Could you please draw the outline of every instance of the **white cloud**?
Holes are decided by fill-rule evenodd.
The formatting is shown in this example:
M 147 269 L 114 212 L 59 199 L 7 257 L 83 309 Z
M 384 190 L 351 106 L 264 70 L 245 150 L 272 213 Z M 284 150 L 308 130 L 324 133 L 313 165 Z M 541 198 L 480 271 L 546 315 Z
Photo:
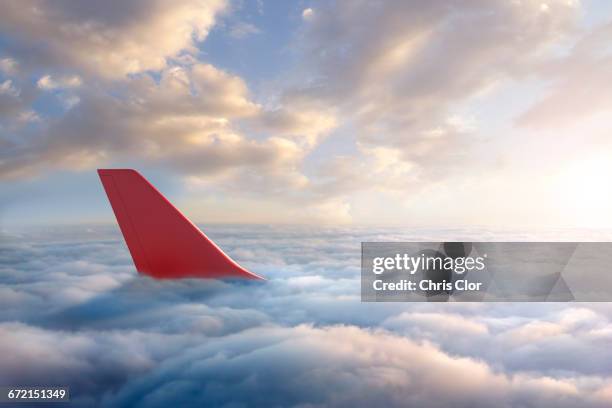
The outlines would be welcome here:
M 159 81 L 148 75 L 141 75 L 106 93 L 86 89 L 63 98 L 72 111 L 46 129 L 46 133 L 37 135 L 30 140 L 26 136 L 0 163 L 0 168 L 5 177 L 21 177 L 38 173 L 41 169 L 50 167 L 76 169 L 94 166 L 125 155 L 136 156 L 147 162 L 160 164 L 199 178 L 238 180 L 227 184 L 237 189 L 258 190 L 281 189 L 287 186 L 298 189 L 305 184 L 305 177 L 299 172 L 299 165 L 307 151 L 314 146 L 318 137 L 332 127 L 334 122 L 315 112 L 291 112 L 284 109 L 270 113 L 251 100 L 246 85 L 242 79 L 207 64 L 194 64 L 187 67 L 172 67 L 162 71 Z M 38 83 L 39 87 L 46 89 L 79 85 L 79 78 L 54 79 L 45 75 Z M 246 136 L 249 128 L 262 132 L 274 131 L 275 136 L 252 138 Z M 283 119 L 270 121 L 271 115 Z M 242 130 L 239 121 L 243 121 L 246 129 Z
M 18 66 L 18 63 L 12 58 L 1 58 L 0 61 L 0 71 L 8 75 L 12 75 L 15 74 Z
M 82 81 L 80 77 L 76 75 L 70 76 L 66 76 L 57 78 L 53 78 L 49 75 L 45 75 L 40 78 L 37 82 L 38 88 L 45 90 L 64 89 L 69 88 L 73 88 L 78 87 L 82 85 Z
M 314 16 L 314 10 L 311 8 L 307 8 L 303 10 L 302 14 L 302 18 L 305 20 L 309 20 L 313 18 Z
M 434 313 L 410 313 L 404 312 L 387 320 L 383 324 L 384 327 L 408 327 L 416 325 L 427 328 L 436 334 L 442 331 L 448 332 L 453 336 L 460 336 L 464 335 L 473 336 L 488 335 L 489 331 L 487 325 L 477 321 L 473 318 L 467 318 L 463 316 L 454 314 Z
M 482 1 L 449 8 L 448 2 L 415 0 L 399 4 L 361 1 L 320 4 L 316 11 L 317 17 L 304 27 L 300 48 L 303 52 L 302 63 L 310 70 L 305 83 L 303 70 L 297 79 L 294 92 L 335 109 L 339 122 L 352 124 L 360 151 L 352 160 L 356 163 L 377 161 L 377 155 L 385 149 L 412 168 L 408 186 L 417 177 L 421 185 L 444 179 L 456 168 L 471 168 L 472 156 L 478 154 L 477 124 L 468 116 L 456 114 L 456 108 L 478 95 L 501 83 L 524 79 L 540 62 L 550 60 L 554 55 L 550 48 L 572 34 L 578 20 L 579 7 L 564 1 L 549 2 L 547 13 L 537 12 L 540 5 L 536 2 Z M 362 186 L 370 187 L 367 172 L 354 171 L 355 178 L 362 178 Z M 360 184 L 343 182 L 339 178 L 337 186 Z M 400 183 L 398 191 L 407 188 Z
M 144 406 L 250 404 L 262 405 L 393 406 L 473 406 L 604 407 L 609 401 L 612 376 L 608 362 L 612 309 L 603 304 L 460 304 L 362 304 L 359 299 L 359 241 L 374 240 L 451 239 L 455 237 L 506 239 L 512 237 L 490 231 L 377 229 L 330 227 L 209 227 L 203 228 L 218 244 L 240 262 L 270 279 L 264 283 L 238 283 L 201 280 L 159 281 L 136 274 L 117 227 L 95 227 L 92 233 L 81 227 L 7 235 L 0 249 L 0 350 L 6 358 L 0 360 L 0 379 L 3 383 L 71 385 L 74 406 L 119 406 L 140 404 Z
M 0 24 L 2 31 L 25 45 L 45 67 L 67 67 L 107 78 L 121 78 L 133 73 L 163 69 L 166 65 L 166 58 L 177 56 L 182 50 L 192 51 L 196 41 L 204 41 L 217 16 L 227 6 L 222 0 L 208 1 L 189 0 L 168 2 L 162 1 L 146 2 L 130 1 L 107 4 L 97 4 L 62 2 L 51 5 L 35 0 L 2 2 L 0 6 Z
M 304 20 L 290 45 L 290 72 L 248 88 L 246 79 L 204 61 L 208 56 L 198 48 L 223 14 L 234 11 L 223 1 L 80 3 L 60 2 L 52 7 L 42 1 L 4 1 L 0 6 L 0 31 L 12 41 L 0 60 L 0 70 L 11 77 L 0 81 L 0 113 L 4 132 L 0 136 L 0 179 L 28 178 L 60 169 L 83 170 L 120 162 L 169 169 L 209 194 L 231 194 L 247 208 L 268 206 L 266 222 L 273 221 L 272 212 L 284 221 L 301 214 L 320 221 L 382 220 L 372 201 L 396 206 L 387 212 L 390 220 L 440 220 L 439 214 L 422 214 L 453 197 L 468 197 L 456 210 L 458 219 L 473 211 L 471 197 L 484 197 L 483 190 L 469 189 L 476 184 L 515 192 L 484 199 L 490 219 L 517 209 L 504 207 L 508 196 L 534 193 L 514 171 L 496 172 L 509 155 L 546 150 L 525 148 L 516 133 L 480 134 L 492 130 L 471 115 L 470 103 L 504 84 L 512 87 L 535 77 L 550 80 L 553 87 L 518 122 L 528 128 L 558 126 L 598 112 L 597 129 L 605 127 L 608 101 L 609 24 L 584 37 L 566 57 L 558 57 L 577 29 L 581 12 L 579 2 L 557 1 L 537 2 L 484 1 L 449 3 L 445 1 L 367 2 L 317 2 L 299 9 Z M 47 119 L 45 112 L 34 112 L 33 102 L 41 91 L 53 90 L 54 102 L 64 108 L 61 115 Z M 227 33 L 239 37 L 254 34 L 265 27 L 228 18 Z M 599 150 L 607 151 L 606 133 L 588 128 L 579 134 L 590 135 Z M 22 75 L 42 75 L 35 88 Z M 473 217 L 486 223 L 487 219 L 478 214 Z
M 20 91 L 14 84 L 12 80 L 8 79 L 0 83 L 0 95 L 6 95 L 12 97 L 19 97 L 20 93 Z
M 217 405 L 228 404 L 281 405 L 370 406 L 374 405 L 443 407 L 454 404 L 476 407 L 507 406 L 571 407 L 576 406 L 599 407 L 607 392 L 606 382 L 585 377 L 559 379 L 531 373 L 511 375 L 497 373 L 485 363 L 469 358 L 448 355 L 435 346 L 386 333 L 349 326 L 313 327 L 307 324 L 294 327 L 263 326 L 220 337 L 204 338 L 192 334 L 172 335 L 129 330 L 108 333 L 51 331 L 16 323 L 2 323 L 0 327 L 0 347 L 8 357 L 2 361 L 4 381 L 36 382 L 45 377 L 80 390 L 73 397 L 76 404 L 82 405 L 88 401 L 108 406 L 139 405 L 150 407 L 174 405 Z

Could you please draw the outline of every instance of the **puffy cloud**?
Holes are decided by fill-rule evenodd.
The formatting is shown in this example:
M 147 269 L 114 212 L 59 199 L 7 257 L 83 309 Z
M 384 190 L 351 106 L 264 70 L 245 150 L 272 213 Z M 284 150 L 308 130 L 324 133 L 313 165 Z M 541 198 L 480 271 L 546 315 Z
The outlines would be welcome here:
M 169 5 L 132 2 L 96 6 L 79 4 L 69 8 L 69 2 L 49 10 L 44 4 L 28 7 L 23 3 L 5 3 L 5 17 L 11 16 L 11 24 L 26 23 L 6 33 L 16 42 L 14 52 L 24 59 L 22 64 L 33 69 L 35 56 L 48 73 L 37 80 L 36 89 L 46 91 L 53 90 L 53 96 L 65 110 L 56 117 L 42 117 L 26 108 L 33 98 L 20 98 L 14 81 L 8 78 L 4 83 L 0 103 L 8 118 L 20 117 L 19 125 L 6 126 L 0 138 L 4 148 L 0 160 L 0 177 L 5 179 L 28 178 L 52 169 L 80 170 L 135 159 L 140 163 L 162 166 L 188 176 L 192 184 L 209 185 L 215 181 L 217 188 L 245 192 L 281 192 L 304 189 L 310 182 L 300 169 L 304 158 L 335 125 L 334 116 L 308 106 L 294 104 L 265 108 L 254 101 L 243 79 L 193 58 L 183 58 L 186 54 L 171 60 L 181 50 L 191 51 L 195 40 L 202 41 L 214 22 L 214 16 L 226 6 L 220 2 L 186 2 Z M 19 47 L 27 48 L 27 41 L 47 41 L 49 55 L 60 59 L 63 65 L 59 68 L 49 59 L 39 55 L 19 55 Z M 97 74 L 115 80 L 102 84 L 94 80 Z M 148 40 L 163 31 L 163 40 L 154 44 Z M 95 59 L 97 54 L 106 56 L 106 65 Z M 36 129 L 23 124 L 38 121 Z M 7 70 L 14 59 L 4 59 Z M 55 68 L 66 72 L 54 74 Z
M 215 16 L 226 7 L 225 1 L 178 1 L 170 3 L 164 1 L 146 2 L 138 0 L 95 3 L 87 3 L 69 0 L 56 2 L 52 5 L 36 0 L 3 2 L 0 8 L 0 31 L 14 39 L 17 44 L 7 47 L 20 59 L 27 61 L 26 67 L 32 68 L 36 66 L 76 69 L 107 78 L 120 78 L 126 75 L 145 71 L 163 69 L 166 65 L 166 59 L 176 56 L 183 50 L 193 50 L 196 41 L 204 41 L 215 20 Z
M 357 2 L 329 5 L 330 9 L 323 8 L 315 24 L 307 25 L 305 34 L 310 48 L 306 48 L 321 76 L 312 90 L 317 95 L 339 101 L 353 108 L 366 119 L 389 119 L 400 117 L 405 125 L 418 124 L 421 115 L 433 128 L 452 104 L 485 89 L 497 80 L 523 72 L 542 56 L 546 47 L 573 27 L 578 8 L 569 2 L 557 1 L 550 3 L 550 13 L 540 14 L 537 2 L 459 2 L 454 6 L 442 1 L 424 2 L 418 0 L 401 4 Z M 374 21 L 378 30 L 368 29 Z M 518 51 L 524 58 L 515 59 Z
M 266 84 L 247 78 L 255 86 L 250 90 L 245 79 L 209 63 L 197 47 L 214 27 L 226 25 L 224 32 L 240 37 L 262 29 L 231 15 L 219 24 L 219 15 L 236 11 L 222 2 L 106 2 L 94 5 L 64 0 L 52 6 L 31 0 L 24 2 L 5 2 L 0 8 L 1 31 L 9 40 L 3 50 L 0 71 L 9 76 L 0 80 L 5 90 L 0 96 L 1 126 L 0 179 L 28 178 L 58 169 L 80 170 L 107 165 L 153 166 L 171 170 L 192 185 L 216 194 L 236 193 L 247 205 L 266 200 L 282 220 L 294 218 L 295 207 L 305 205 L 309 220 L 359 219 L 372 200 L 384 201 L 391 193 L 399 211 L 420 206 L 410 197 L 441 181 L 467 191 L 475 175 L 490 174 L 492 185 L 504 185 L 490 156 L 503 155 L 496 141 L 486 143 L 467 105 L 499 86 L 544 73 L 560 82 L 579 62 L 556 58 L 568 35 L 573 33 L 580 14 L 579 3 L 559 0 L 543 4 L 533 1 L 439 1 L 315 3 L 301 10 L 303 23 L 291 46 L 291 70 Z M 584 52 L 587 67 L 605 66 L 605 47 L 578 45 Z M 38 112 L 38 95 L 58 109 Z M 585 43 L 604 43 L 604 30 Z M 38 87 L 28 83 L 27 74 L 38 78 Z M 334 138 L 326 143 L 323 138 L 330 133 Z
M 71 385 L 75 406 L 99 405 L 106 406 L 228 405 L 407 406 L 575 406 L 602 407 L 609 403 L 610 369 L 611 309 L 604 305 L 524 304 L 362 304 L 359 299 L 359 242 L 365 240 L 390 240 L 487 236 L 510 238 L 490 231 L 377 230 L 354 228 L 296 228 L 231 226 L 204 228 L 214 240 L 240 262 L 269 278 L 266 283 L 194 280 L 160 281 L 136 275 L 117 228 L 77 228 L 6 235 L 0 248 L 1 276 L 0 350 L 7 358 L 0 360 L 0 380 L 5 383 Z
M 33 1 L 24 3 L 9 2 L 2 5 L 0 20 L 7 19 L 0 32 L 12 40 L 5 51 L 10 57 L 2 58 L 2 72 L 17 76 L 1 81 L 0 104 L 3 121 L 0 130 L 0 178 L 13 180 L 35 177 L 53 170 L 83 170 L 130 161 L 130 166 L 152 165 L 172 170 L 193 186 L 221 192 L 228 190 L 245 196 L 274 195 L 295 204 L 297 199 L 313 201 L 305 191 L 311 182 L 301 169 L 304 159 L 336 124 L 333 114 L 322 111 L 315 106 L 289 101 L 265 107 L 256 102 L 243 79 L 200 60 L 195 45 L 205 39 L 217 16 L 227 8 L 225 2 L 185 1 L 171 4 L 134 1 L 94 5 L 64 1 L 52 7 Z M 346 212 L 346 204 L 333 201 L 309 204 L 313 218 L 328 220 L 336 214 Z M 52 91 L 41 97 L 55 109 L 36 113 L 31 107 L 40 93 Z M 256 32 L 254 27 L 245 23 L 232 28 L 237 36 Z M 33 85 L 27 76 L 33 71 L 39 78 Z M 282 210 L 291 217 L 291 204 Z
M 163 70 L 158 82 L 149 75 L 138 76 L 112 91 L 102 93 L 86 89 L 78 93 L 79 103 L 41 132 L 28 134 L 3 152 L 0 171 L 5 178 L 32 175 L 50 167 L 76 169 L 97 166 L 127 157 L 137 156 L 143 162 L 164 165 L 195 177 L 213 178 L 218 177 L 238 180 L 239 186 L 266 189 L 268 185 L 300 187 L 305 178 L 299 171 L 300 163 L 318 136 L 330 129 L 334 122 L 314 113 L 282 111 L 270 113 L 249 98 L 247 87 L 241 79 L 207 64 L 194 64 L 187 67 L 176 66 Z M 62 84 L 44 76 L 38 87 L 49 89 L 58 86 L 74 85 L 74 78 L 66 79 Z M 264 133 L 279 129 L 276 135 L 257 138 L 244 136 L 250 127 Z M 315 126 L 307 127 L 305 121 L 314 121 Z M 244 121 L 245 130 L 241 129 L 240 121 Z M 260 169 L 258 174 L 253 173 L 253 169 Z M 283 119 L 269 120 L 271 116 Z
M 386 333 L 347 326 L 316 328 L 306 325 L 292 327 L 264 326 L 221 337 L 205 338 L 185 334 L 167 335 L 135 331 L 93 332 L 76 332 L 51 331 L 15 323 L 2 323 L 0 349 L 10 352 L 1 364 L 12 374 L 2 381 L 18 381 L 22 384 L 33 384 L 48 377 L 53 385 L 72 385 L 74 404 L 94 403 L 109 406 L 225 405 L 229 404 L 248 405 L 369 406 L 373 405 L 446 407 L 451 404 L 462 406 L 576 406 L 604 406 L 597 401 L 606 395 L 605 382 L 576 378 L 558 379 L 530 374 L 508 375 L 497 373 L 484 363 L 468 358 L 448 355 L 435 346 Z M 596 390 L 595 399 L 588 393 Z
M 120 264 L 128 260 L 125 255 L 117 252 L 113 246 L 103 243 L 72 245 L 70 249 L 63 245 L 40 247 L 35 245 L 5 244 L 0 252 L 4 284 L 10 283 L 10 286 L 1 288 L 4 295 L 0 301 L 2 308 L 1 316 L 5 319 L 27 319 L 45 313 L 51 313 L 74 304 L 86 301 L 103 292 L 117 288 L 131 276 L 130 268 Z
M 305 20 L 309 20 L 313 18 L 314 16 L 314 10 L 311 8 L 307 8 L 302 11 L 302 18 Z
M 155 366 L 158 361 L 172 354 L 176 347 L 184 347 L 194 341 L 186 336 L 172 336 L 140 332 L 97 333 L 93 332 L 74 333 L 58 331 L 50 331 L 18 323 L 1 323 L 0 328 L 2 335 L 0 342 L 0 350 L 11 353 L 1 364 L 0 382 L 12 384 L 16 381 L 34 386 L 42 382 L 51 386 L 71 386 L 73 403 L 78 406 L 89 406 L 99 404 L 101 397 L 109 388 L 120 387 L 129 377 L 143 373 Z
M 385 327 L 395 327 L 399 326 L 412 327 L 417 326 L 429 328 L 434 332 L 440 331 L 444 331 L 451 335 L 487 335 L 489 334 L 487 325 L 476 321 L 473 319 L 468 319 L 460 315 L 447 314 L 441 313 L 424 313 L 420 312 L 412 313 L 405 312 L 397 316 L 391 318 L 385 322 Z
M 37 85 L 40 89 L 47 90 L 51 90 L 60 88 L 71 88 L 81 86 L 82 82 L 81 78 L 75 75 L 66 77 L 53 78 L 49 75 L 45 75 L 37 81 Z
M 332 110 L 326 112 L 298 101 L 286 100 L 282 108 L 270 109 L 263 112 L 261 116 L 251 123 L 249 123 L 253 129 L 261 132 L 269 132 L 276 135 L 292 139 L 307 147 L 314 147 L 320 140 L 321 136 L 332 130 L 337 126 L 337 122 L 335 114 Z
M 461 7 L 451 7 L 445 2 L 427 2 L 413 1 L 401 5 L 358 2 L 323 5 L 315 10 L 309 7 L 303 11 L 304 18 L 312 20 L 305 28 L 299 61 L 308 69 L 306 82 L 292 90 L 282 91 L 282 109 L 264 110 L 251 124 L 250 130 L 270 133 L 278 137 L 297 134 L 308 139 L 311 146 L 336 124 L 335 111 L 338 106 L 345 122 L 356 122 L 362 156 L 376 155 L 377 148 L 395 149 L 406 162 L 428 170 L 442 164 L 430 160 L 435 157 L 451 161 L 465 147 L 466 127 L 453 120 L 451 107 L 502 79 L 519 75 L 529 68 L 551 41 L 557 39 L 571 28 L 577 8 L 562 1 L 550 3 L 546 13 L 530 2 L 460 3 Z M 116 78 L 149 70 L 162 71 L 162 82 L 167 81 L 171 71 L 175 71 L 172 87 L 147 83 L 146 76 L 128 82 L 132 105 L 142 103 L 154 108 L 145 113 L 161 115 L 158 121 L 172 121 L 166 117 L 172 114 L 188 128 L 195 108 L 222 121 L 234 119 L 255 108 L 246 98 L 244 82 L 207 64 L 197 63 L 185 73 L 185 69 L 168 67 L 169 58 L 192 48 L 194 39 L 203 40 L 215 22 L 215 15 L 226 7 L 220 2 L 191 2 L 142 4 L 135 1 L 95 6 L 65 2 L 50 9 L 44 4 L 6 3 L 2 18 L 6 19 L 7 35 L 19 42 L 46 41 L 47 57 L 36 56 L 47 67 L 53 67 L 50 56 L 78 71 Z M 65 154 L 67 163 L 90 163 L 106 152 Z M 44 89 L 75 83 L 44 76 L 38 83 Z M 138 131 L 140 139 L 155 139 L 144 126 Z M 187 96 L 192 91 L 197 92 L 199 103 Z M 367 30 L 373 20 L 378 22 L 376 30 Z M 30 55 L 25 66 L 32 66 L 35 58 Z M 149 42 L 163 32 L 161 41 Z M 107 104 L 122 104 L 111 97 Z M 197 84 L 206 84 L 207 88 L 197 89 Z M 147 145 L 142 155 L 152 152 Z M 63 129 L 71 122 L 66 118 Z M 155 148 L 157 141 L 147 143 Z M 79 95 L 82 103 L 87 95 Z M 200 132 L 197 126 L 190 133 Z M 324 114 L 324 109 L 334 113 Z
M 539 2 L 515 2 L 499 1 L 455 2 L 415 0 L 401 3 L 359 2 L 320 4 L 316 9 L 316 19 L 311 9 L 303 11 L 310 21 L 305 25 L 302 39 L 303 61 L 311 70 L 306 82 L 300 77 L 295 93 L 338 108 L 342 121 L 354 124 L 357 141 L 361 149 L 355 162 L 377 161 L 376 157 L 384 148 L 406 163 L 412 175 L 418 174 L 421 184 L 447 177 L 450 168 L 457 168 L 468 159 L 476 140 L 474 126 L 463 120 L 456 120 L 458 107 L 501 83 L 522 78 L 534 71 L 539 63 L 553 57 L 551 46 L 570 34 L 575 26 L 579 9 L 577 3 L 561 1 L 549 2 L 545 11 Z M 347 184 L 339 174 L 338 187 Z M 370 185 L 367 174 L 362 185 Z
M 163 365 L 163 370 L 142 378 L 127 386 L 116 398 L 107 400 L 110 404 L 160 406 L 176 401 L 175 389 L 181 389 L 191 396 L 181 402 L 208 405 L 238 404 L 267 405 L 350 406 L 369 406 L 374 405 L 401 406 L 426 405 L 434 407 L 448 406 L 450 402 L 467 406 L 487 406 L 500 397 L 505 397 L 509 383 L 503 376 L 494 373 L 484 364 L 464 358 L 454 358 L 427 344 L 420 344 L 381 332 L 373 332 L 353 327 L 315 328 L 301 325 L 294 328 L 268 328 L 252 330 L 222 339 L 211 341 L 205 345 L 191 349 L 182 356 Z M 272 360 L 282 355 L 283 365 L 272 364 Z M 228 346 L 234 352 L 219 354 L 220 350 L 227 350 Z M 318 358 L 327 362 L 324 366 L 318 363 Z M 143 390 L 147 397 L 142 398 Z

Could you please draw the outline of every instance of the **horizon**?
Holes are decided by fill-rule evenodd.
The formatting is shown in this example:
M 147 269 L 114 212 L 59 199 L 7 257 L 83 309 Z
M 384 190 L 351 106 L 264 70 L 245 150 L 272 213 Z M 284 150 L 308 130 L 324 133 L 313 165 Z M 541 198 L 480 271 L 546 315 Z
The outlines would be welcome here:
M 34 404 L 35 392 L 63 389 L 70 399 L 40 405 L 79 408 L 255 407 L 608 408 L 612 406 L 612 302 L 612 185 L 612 0 L 295 0 L 53 0 L 0 0 L 0 402 Z

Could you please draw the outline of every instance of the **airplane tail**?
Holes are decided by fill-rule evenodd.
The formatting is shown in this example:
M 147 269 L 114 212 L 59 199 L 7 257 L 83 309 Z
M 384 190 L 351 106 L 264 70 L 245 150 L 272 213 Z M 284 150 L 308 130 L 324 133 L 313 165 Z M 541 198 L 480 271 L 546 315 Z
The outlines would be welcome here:
M 98 169 L 99 175 L 137 270 L 141 273 L 162 279 L 191 278 L 234 278 L 259 279 L 263 278 L 243 268 L 228 256 L 211 240 L 176 208 L 151 184 L 135 170 L 127 169 Z

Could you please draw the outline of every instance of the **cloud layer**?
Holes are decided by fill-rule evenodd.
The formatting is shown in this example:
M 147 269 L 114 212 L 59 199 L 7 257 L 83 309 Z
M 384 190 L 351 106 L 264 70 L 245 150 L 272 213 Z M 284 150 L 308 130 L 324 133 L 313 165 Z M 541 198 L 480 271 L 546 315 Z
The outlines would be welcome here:
M 0 383 L 70 385 L 76 405 L 160 407 L 169 405 L 260 406 L 471 406 L 536 407 L 609 406 L 612 380 L 609 345 L 612 340 L 611 308 L 604 304 L 367 304 L 359 302 L 359 240 L 469 237 L 467 231 L 414 231 L 409 234 L 398 230 L 332 229 L 321 230 L 238 227 L 214 227 L 206 231 L 237 260 L 270 279 L 265 283 L 232 283 L 200 280 L 182 281 L 158 281 L 135 275 L 129 256 L 115 228 L 93 227 L 89 231 L 74 229 L 6 236 L 0 252 L 1 281 L 0 350 L 5 357 L 0 363 Z

